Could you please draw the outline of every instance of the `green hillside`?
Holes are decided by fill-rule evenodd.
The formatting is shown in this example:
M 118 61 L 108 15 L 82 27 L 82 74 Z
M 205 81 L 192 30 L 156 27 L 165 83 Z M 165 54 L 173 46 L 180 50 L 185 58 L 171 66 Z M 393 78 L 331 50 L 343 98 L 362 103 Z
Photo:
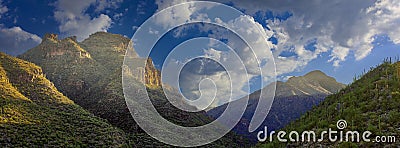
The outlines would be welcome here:
M 112 147 L 118 147 L 126 144 L 125 134 L 120 130 L 108 124 L 105 120 L 101 119 L 86 111 L 59 92 L 50 81 L 46 79 L 41 68 L 31 63 L 0 53 L 0 125 L 0 147 L 30 147 L 34 146 L 43 147 L 97 147 L 101 146 Z
M 348 131 L 358 131 L 361 133 L 368 130 L 372 132 L 371 141 L 377 136 L 395 136 L 397 142 L 377 143 L 379 142 L 364 142 L 361 138 L 360 142 L 342 142 L 338 141 L 333 143 L 329 141 L 326 134 L 322 142 L 292 142 L 286 143 L 278 142 L 276 138 L 271 142 L 257 145 L 263 147 L 307 146 L 310 147 L 329 146 L 340 147 L 382 147 L 387 146 L 396 147 L 400 146 L 400 92 L 400 62 L 392 63 L 387 59 L 382 65 L 372 68 L 369 72 L 365 74 L 344 89 L 337 93 L 326 97 L 325 101 L 310 111 L 305 114 L 299 119 L 282 129 L 288 133 L 291 131 L 297 131 L 300 132 L 313 130 L 319 138 L 321 131 L 326 131 L 330 128 L 338 131 L 336 124 L 338 120 L 346 120 L 348 125 L 343 131 L 345 133 Z

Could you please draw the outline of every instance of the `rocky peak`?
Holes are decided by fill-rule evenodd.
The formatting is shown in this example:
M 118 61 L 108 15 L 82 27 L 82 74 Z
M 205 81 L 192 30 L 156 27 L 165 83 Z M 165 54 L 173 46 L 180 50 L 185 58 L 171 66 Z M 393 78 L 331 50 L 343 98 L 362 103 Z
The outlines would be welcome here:
M 128 49 L 129 45 L 132 45 L 130 39 L 118 34 L 113 34 L 105 32 L 97 32 L 93 34 L 92 34 L 86 39 L 79 44 L 86 46 L 88 51 L 94 54 L 96 52 L 99 56 L 103 56 L 102 53 L 107 53 L 107 56 L 111 54 L 114 55 L 124 55 L 127 49 L 130 50 L 132 47 Z
M 308 73 L 303 76 L 293 77 L 289 78 L 288 81 L 284 82 L 278 83 L 276 91 L 276 96 L 280 96 L 284 97 L 296 95 L 300 96 L 305 95 L 327 95 L 335 93 L 341 89 L 345 87 L 345 85 L 337 82 L 334 78 L 326 75 L 326 74 L 319 70 L 315 70 Z
M 58 35 L 56 34 L 46 34 L 43 38 L 42 43 L 38 46 L 32 49 L 34 51 L 30 51 L 32 52 L 41 53 L 37 51 L 35 51 L 35 48 L 39 48 L 41 52 L 45 52 L 41 54 L 47 58 L 51 58 L 64 55 L 66 54 L 71 55 L 74 57 L 86 58 L 90 58 L 91 57 L 89 53 L 87 52 L 78 44 L 76 36 L 67 37 L 61 40 L 58 39 Z
M 49 39 L 58 40 L 58 35 L 57 34 L 47 33 L 45 34 L 43 39 Z
M 58 39 L 58 35 L 57 34 L 47 33 L 43 36 L 42 41 L 42 42 L 50 40 L 50 41 L 55 42 L 71 41 L 77 43 L 79 42 L 77 42 L 77 38 L 78 37 L 74 36 L 67 37 L 61 40 Z
M 305 75 L 304 76 L 304 77 L 309 78 L 332 78 L 326 75 L 326 74 L 319 70 L 315 70 L 310 72 Z
M 289 78 L 287 82 L 288 83 L 299 83 L 299 81 L 310 81 L 317 82 L 328 81 L 332 81 L 336 82 L 336 80 L 334 78 L 327 75 L 321 71 L 319 70 L 315 70 L 310 72 L 309 72 L 303 76 L 294 76 Z
M 46 33 L 42 39 L 42 42 L 48 41 L 57 42 L 58 40 L 58 35 L 56 34 Z

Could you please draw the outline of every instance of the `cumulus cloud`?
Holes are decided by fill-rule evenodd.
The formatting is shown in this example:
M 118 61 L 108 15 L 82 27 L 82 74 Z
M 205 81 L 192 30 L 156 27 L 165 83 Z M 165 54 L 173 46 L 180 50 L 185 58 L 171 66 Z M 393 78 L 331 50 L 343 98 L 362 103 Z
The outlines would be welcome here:
M 230 17 L 216 17 L 209 14 L 207 10 L 216 9 L 225 9 L 223 8 L 215 8 L 211 5 L 194 3 L 190 3 L 185 5 L 180 5 L 178 8 L 162 10 L 162 15 L 156 17 L 155 23 L 165 28 L 169 28 L 185 22 L 192 22 L 201 21 L 217 23 L 224 27 L 208 24 L 201 24 L 181 26 L 174 30 L 175 37 L 186 36 L 185 32 L 187 28 L 196 29 L 200 31 L 210 33 L 209 37 L 216 39 L 220 39 L 225 40 L 227 45 L 232 49 L 222 50 L 218 47 L 210 47 L 217 45 L 216 40 L 210 40 L 207 47 L 204 48 L 202 56 L 210 58 L 220 63 L 224 66 L 225 70 L 213 69 L 214 66 L 208 62 L 203 62 L 200 66 L 195 69 L 211 71 L 212 72 L 197 74 L 198 73 L 182 72 L 178 82 L 182 83 L 180 86 L 184 93 L 189 93 L 193 95 L 186 95 L 191 96 L 199 97 L 200 93 L 206 96 L 213 96 L 214 89 L 217 88 L 216 100 L 212 103 L 211 108 L 231 101 L 230 99 L 238 99 L 249 94 L 249 86 L 250 80 L 261 75 L 265 83 L 274 81 L 273 77 L 275 70 L 271 68 L 272 58 L 270 50 L 273 44 L 267 40 L 274 32 L 265 29 L 250 16 L 238 13 Z M 214 84 L 206 85 L 201 88 L 205 91 L 199 90 L 199 83 L 205 78 L 213 80 Z M 172 4 L 170 3 L 165 4 L 161 2 L 158 9 L 166 8 Z M 237 33 L 227 30 L 227 27 Z M 168 67 L 163 67 L 163 69 L 168 69 Z M 196 52 L 187 52 L 191 54 Z M 177 63 L 174 60 L 172 64 Z M 177 70 L 171 70 L 172 73 Z M 186 61 L 180 62 L 185 63 Z
M 400 3 L 395 0 L 380 0 L 376 1 L 372 0 L 351 0 L 347 1 L 339 0 L 325 1 L 319 0 L 305 1 L 307 0 L 289 1 L 276 1 L 268 0 L 249 2 L 234 0 L 230 0 L 235 6 L 244 9 L 246 13 L 253 14 L 260 12 L 272 11 L 276 15 L 287 12 L 293 15 L 286 20 L 282 20 L 276 19 L 272 20 L 268 20 L 268 27 L 275 32 L 274 36 L 278 38 L 277 50 L 275 54 L 278 55 L 284 51 L 288 51 L 294 46 L 297 55 L 294 60 L 300 61 L 297 65 L 304 65 L 301 61 L 305 58 L 314 59 L 322 52 L 330 52 L 331 59 L 328 61 L 333 63 L 333 66 L 339 66 L 341 61 L 345 61 L 348 56 L 352 54 L 356 60 L 362 59 L 369 55 L 373 47 L 373 41 L 377 35 L 388 35 L 392 41 L 396 44 L 400 43 L 398 35 L 400 31 L 398 27 L 400 18 Z M 305 52 L 302 48 L 311 40 L 316 40 L 316 50 L 307 56 L 298 54 L 298 52 Z M 291 66 L 287 69 L 293 69 Z M 228 1 L 222 0 L 223 3 Z
M 158 7 L 157 11 L 165 11 L 156 17 L 156 22 L 154 23 L 160 24 L 165 28 L 170 28 L 171 26 L 175 26 L 180 23 L 182 22 L 191 21 L 211 21 L 207 15 L 208 14 L 201 11 L 204 9 L 208 9 L 213 7 L 212 5 L 204 4 L 205 3 L 201 4 L 187 3 L 179 6 L 179 9 L 165 9 L 165 8 L 176 5 L 182 4 L 186 2 L 190 2 L 187 0 L 179 0 L 167 1 L 157 0 L 156 3 Z M 185 36 L 185 29 L 188 29 L 188 26 L 182 26 L 175 30 L 175 37 Z
M 96 12 L 100 12 L 108 8 L 115 9 L 119 7 L 119 4 L 123 2 L 123 0 L 97 0 L 97 8 L 95 10 Z
M 27 50 L 36 46 L 41 42 L 41 38 L 38 36 L 34 34 L 28 32 L 24 30 L 20 27 L 16 26 L 9 28 L 5 27 L 4 24 L 0 24 L 0 51 L 14 56 L 24 53 Z M 8 7 L 4 5 L 2 0 L 0 0 L 0 17 L 1 19 L 3 15 L 8 12 Z
M 110 27 L 112 23 L 112 19 L 108 15 L 104 14 L 99 14 L 95 17 L 91 17 L 87 12 L 86 14 L 87 9 L 92 6 L 95 8 L 95 12 L 99 13 L 108 8 L 117 8 L 118 4 L 121 0 L 116 1 L 102 0 L 87 0 L 83 1 L 79 0 L 60 0 L 55 3 L 56 10 L 54 13 L 54 17 L 60 24 L 59 28 L 60 32 L 64 33 L 67 35 L 73 35 L 77 36 L 78 40 L 82 40 L 86 38 L 91 34 L 100 31 L 107 31 Z
M 368 18 L 364 11 L 369 5 L 366 1 L 332 1 L 321 3 L 318 1 L 314 1 L 306 3 L 305 1 L 297 1 L 293 4 L 285 5 L 287 11 L 294 15 L 283 21 L 277 19 L 273 20 L 268 20 L 268 27 L 276 32 L 276 37 L 278 40 L 278 44 L 275 53 L 278 57 L 281 52 L 290 50 L 290 48 L 294 48 L 295 58 L 294 58 L 298 63 L 294 69 L 303 67 L 310 61 L 314 59 L 321 53 L 331 51 L 331 58 L 328 62 L 333 62 L 333 66 L 339 66 L 340 62 L 345 60 L 348 55 L 350 50 L 354 50 L 357 54 L 354 55 L 358 61 L 368 55 L 373 48 L 372 43 L 375 33 L 370 33 L 369 27 L 364 25 L 368 23 Z M 309 42 L 315 40 L 315 51 L 308 50 L 304 48 Z M 282 66 L 282 69 L 293 69 L 293 67 L 287 68 Z M 292 72 L 288 70 L 281 73 Z M 282 8 L 283 9 L 278 11 L 283 11 L 286 9 Z
M 270 0 L 251 1 L 230 0 L 216 0 L 217 2 L 230 3 L 239 8 L 249 15 L 255 15 L 256 13 L 271 12 L 276 16 L 286 13 L 292 14 L 288 19 L 284 20 L 278 19 L 266 20 L 268 25 L 263 27 L 275 32 L 274 35 L 278 40 L 278 44 L 274 53 L 277 58 L 281 53 L 286 51 L 293 52 L 296 56 L 289 58 L 281 58 L 276 61 L 278 66 L 288 62 L 297 63 L 290 67 L 282 67 L 281 74 L 291 72 L 292 70 L 301 68 L 306 65 L 311 60 L 315 59 L 320 54 L 326 52 L 330 53 L 331 59 L 327 62 L 332 62 L 333 66 L 339 66 L 341 62 L 346 60 L 349 55 L 354 56 L 357 61 L 367 57 L 373 48 L 373 42 L 376 36 L 383 35 L 388 35 L 392 42 L 399 45 L 400 39 L 398 35 L 400 32 L 399 24 L 400 20 L 400 3 L 395 0 L 351 0 L 347 1 L 339 0 L 326 1 L 318 0 L 278 1 Z M 309 42 L 316 40 L 315 51 L 311 51 L 304 48 Z M 177 0 L 168 4 L 161 2 L 158 3 L 162 8 L 185 1 L 181 0 Z M 281 64 L 280 61 L 285 62 Z
M 396 44 L 400 44 L 400 36 L 398 35 L 400 32 L 400 28 L 398 27 L 400 23 L 400 4 L 398 1 L 394 0 L 381 0 L 379 1 L 378 1 L 372 6 L 367 9 L 366 12 L 370 17 L 371 15 L 370 21 L 368 25 L 374 30 L 370 31 L 373 33 L 387 34 L 392 41 Z
M 38 45 L 41 41 L 41 38 L 34 34 L 24 31 L 21 27 L 4 28 L 0 24 L 0 44 L 1 46 L 0 51 L 15 56 L 23 53 L 29 49 L 34 47 Z
M 191 61 L 185 65 L 180 73 L 179 81 L 181 90 L 184 96 L 191 100 L 198 99 L 205 96 L 213 96 L 204 98 L 208 100 L 199 102 L 196 106 L 202 108 L 206 108 L 210 103 L 214 97 L 219 98 L 227 98 L 228 93 L 231 87 L 229 75 L 225 71 L 222 66 L 220 66 L 217 62 L 207 59 L 202 59 L 198 58 Z M 219 101 L 214 102 L 210 105 L 214 107 L 218 106 Z M 204 83 L 206 79 L 211 80 L 207 83 Z

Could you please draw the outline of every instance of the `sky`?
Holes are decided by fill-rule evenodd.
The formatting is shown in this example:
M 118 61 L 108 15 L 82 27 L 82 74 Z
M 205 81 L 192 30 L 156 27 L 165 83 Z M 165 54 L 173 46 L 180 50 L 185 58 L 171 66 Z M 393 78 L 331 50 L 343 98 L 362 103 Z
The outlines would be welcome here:
M 205 62 L 215 66 L 202 72 L 195 68 L 182 68 L 191 74 L 181 80 L 200 79 L 200 77 L 191 77 L 200 73 L 207 78 L 215 80 L 215 86 L 221 89 L 231 87 L 238 96 L 243 95 L 242 91 L 248 87 L 252 92 L 266 85 L 255 83 L 247 84 L 246 81 L 255 81 L 261 79 L 257 71 L 251 67 L 254 56 L 246 55 L 246 48 L 240 39 L 211 24 L 195 24 L 177 27 L 164 34 L 160 34 L 163 29 L 174 26 L 177 22 L 200 21 L 207 20 L 223 24 L 236 30 L 247 38 L 249 43 L 254 45 L 256 57 L 262 61 L 268 61 L 272 56 L 276 66 L 277 80 L 284 81 L 289 77 L 303 75 L 313 70 L 320 70 L 342 83 L 348 84 L 352 82 L 354 76 L 382 62 L 384 58 L 400 56 L 400 8 L 400 3 L 396 0 L 261 0 L 257 1 L 219 0 L 213 1 L 225 4 L 239 10 L 242 15 L 238 15 L 232 18 L 233 14 L 221 9 L 206 8 L 193 4 L 163 11 L 170 6 L 187 2 L 188 0 L 60 0 L 43 1 L 38 0 L 22 1 L 0 0 L 0 51 L 15 56 L 23 53 L 29 49 L 38 45 L 45 33 L 56 33 L 62 38 L 70 36 L 77 36 L 78 41 L 82 41 L 91 34 L 100 31 L 104 31 L 121 35 L 131 38 L 143 23 L 153 15 L 160 12 L 164 14 L 153 19 L 153 26 L 147 28 L 146 33 L 163 38 L 158 41 L 150 55 L 158 69 L 168 68 L 168 63 L 174 63 L 182 66 L 190 57 L 195 55 L 214 58 L 218 62 L 228 62 L 234 67 L 243 64 L 251 75 L 245 78 L 241 73 L 242 69 L 238 68 L 231 71 L 234 78 L 243 78 L 233 87 L 225 83 L 227 79 L 224 75 L 224 68 L 218 67 L 217 63 L 199 59 L 191 64 L 201 68 Z M 175 85 L 194 86 L 186 90 L 198 89 L 199 85 L 194 85 L 200 81 L 178 81 Z M 177 46 L 194 49 L 178 52 L 166 62 L 169 53 Z M 185 41 L 198 37 L 208 37 L 216 40 L 199 40 L 197 44 L 184 45 Z M 235 57 L 225 45 L 231 46 L 243 54 L 239 55 L 243 62 L 236 62 Z M 174 71 L 165 70 L 167 74 Z M 264 69 L 269 68 L 266 63 Z

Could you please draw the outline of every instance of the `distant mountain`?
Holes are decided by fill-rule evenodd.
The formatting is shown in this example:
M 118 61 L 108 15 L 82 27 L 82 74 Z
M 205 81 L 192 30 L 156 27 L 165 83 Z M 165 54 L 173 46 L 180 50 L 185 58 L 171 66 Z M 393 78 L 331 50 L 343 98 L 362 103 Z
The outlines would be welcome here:
M 303 76 L 289 78 L 287 82 L 280 82 L 280 81 L 269 84 L 272 85 L 276 84 L 276 93 L 275 98 L 268 115 L 258 130 L 263 130 L 265 125 L 270 130 L 274 130 L 282 128 L 286 125 L 300 117 L 304 113 L 316 105 L 323 101 L 325 96 L 337 92 L 346 86 L 338 82 L 333 78 L 318 70 L 310 72 Z M 257 142 L 256 132 L 252 133 L 248 133 L 248 127 L 253 116 L 259 100 L 261 91 L 259 90 L 249 95 L 248 105 L 240 122 L 235 126 L 234 131 L 239 134 L 249 138 L 254 142 Z M 206 113 L 214 118 L 219 117 L 224 111 L 227 106 L 227 104 L 211 109 Z M 269 87 L 269 86 L 263 88 L 265 93 Z M 260 99 L 263 99 L 262 95 Z M 236 101 L 230 103 L 236 103 Z
M 0 146 L 3 147 L 104 147 L 119 147 L 127 144 L 127 140 L 123 131 L 112 126 L 108 122 L 89 113 L 59 92 L 50 81 L 46 79 L 44 74 L 42 73 L 42 69 L 34 64 L 12 57 L 0 52 Z
M 400 134 L 400 62 L 392 63 L 388 60 L 382 64 L 371 70 L 360 78 L 339 92 L 326 97 L 324 101 L 292 123 L 288 125 L 282 130 L 287 131 L 315 131 L 317 136 L 322 131 L 327 131 L 329 127 L 333 130 L 338 130 L 336 124 L 339 119 L 347 121 L 347 126 L 344 130 L 344 133 L 350 130 L 360 132 L 360 135 L 367 130 L 372 132 L 371 140 L 375 140 L 374 136 L 396 136 L 396 142 L 378 143 L 380 142 L 363 142 L 362 138 L 359 142 L 330 142 L 327 137 L 321 142 L 297 142 L 281 143 L 276 140 L 265 145 L 259 144 L 263 147 L 323 147 L 400 147 L 400 141 L 397 139 Z
M 318 70 L 317 70 L 310 72 L 303 76 L 297 77 L 292 77 L 287 80 L 287 82 L 282 82 L 278 81 L 276 85 L 277 85 L 276 93 L 275 96 L 279 97 L 298 96 L 302 96 L 306 95 L 310 96 L 319 95 L 329 95 L 335 93 L 341 89 L 345 87 L 345 85 L 337 82 L 334 78 L 328 76 L 324 73 Z
M 128 136 L 130 146 L 167 146 L 149 136 L 136 124 L 129 111 L 125 101 L 122 86 L 122 67 L 124 56 L 127 50 L 135 50 L 128 47 L 130 40 L 120 35 L 102 32 L 98 32 L 91 35 L 82 42 L 77 42 L 74 36 L 59 40 L 55 34 L 46 34 L 41 44 L 20 56 L 22 58 L 42 66 L 43 70 L 46 75 L 55 85 L 63 93 L 75 102 L 92 113 L 107 120 L 113 125 L 123 130 Z M 155 68 L 151 59 L 140 58 L 135 54 L 128 56 L 140 62 L 147 62 L 146 67 L 143 67 L 144 70 L 132 75 L 139 81 L 134 83 L 145 83 L 148 88 L 148 92 L 152 99 L 153 103 L 162 116 L 175 123 L 186 126 L 199 126 L 213 121 L 204 112 L 192 113 L 182 111 L 174 107 L 165 97 L 162 90 L 160 71 Z M 246 141 L 231 133 L 223 138 L 210 144 L 212 146 L 224 145 L 229 146 L 234 146 L 246 144 Z M 145 77 L 141 77 L 143 73 Z

